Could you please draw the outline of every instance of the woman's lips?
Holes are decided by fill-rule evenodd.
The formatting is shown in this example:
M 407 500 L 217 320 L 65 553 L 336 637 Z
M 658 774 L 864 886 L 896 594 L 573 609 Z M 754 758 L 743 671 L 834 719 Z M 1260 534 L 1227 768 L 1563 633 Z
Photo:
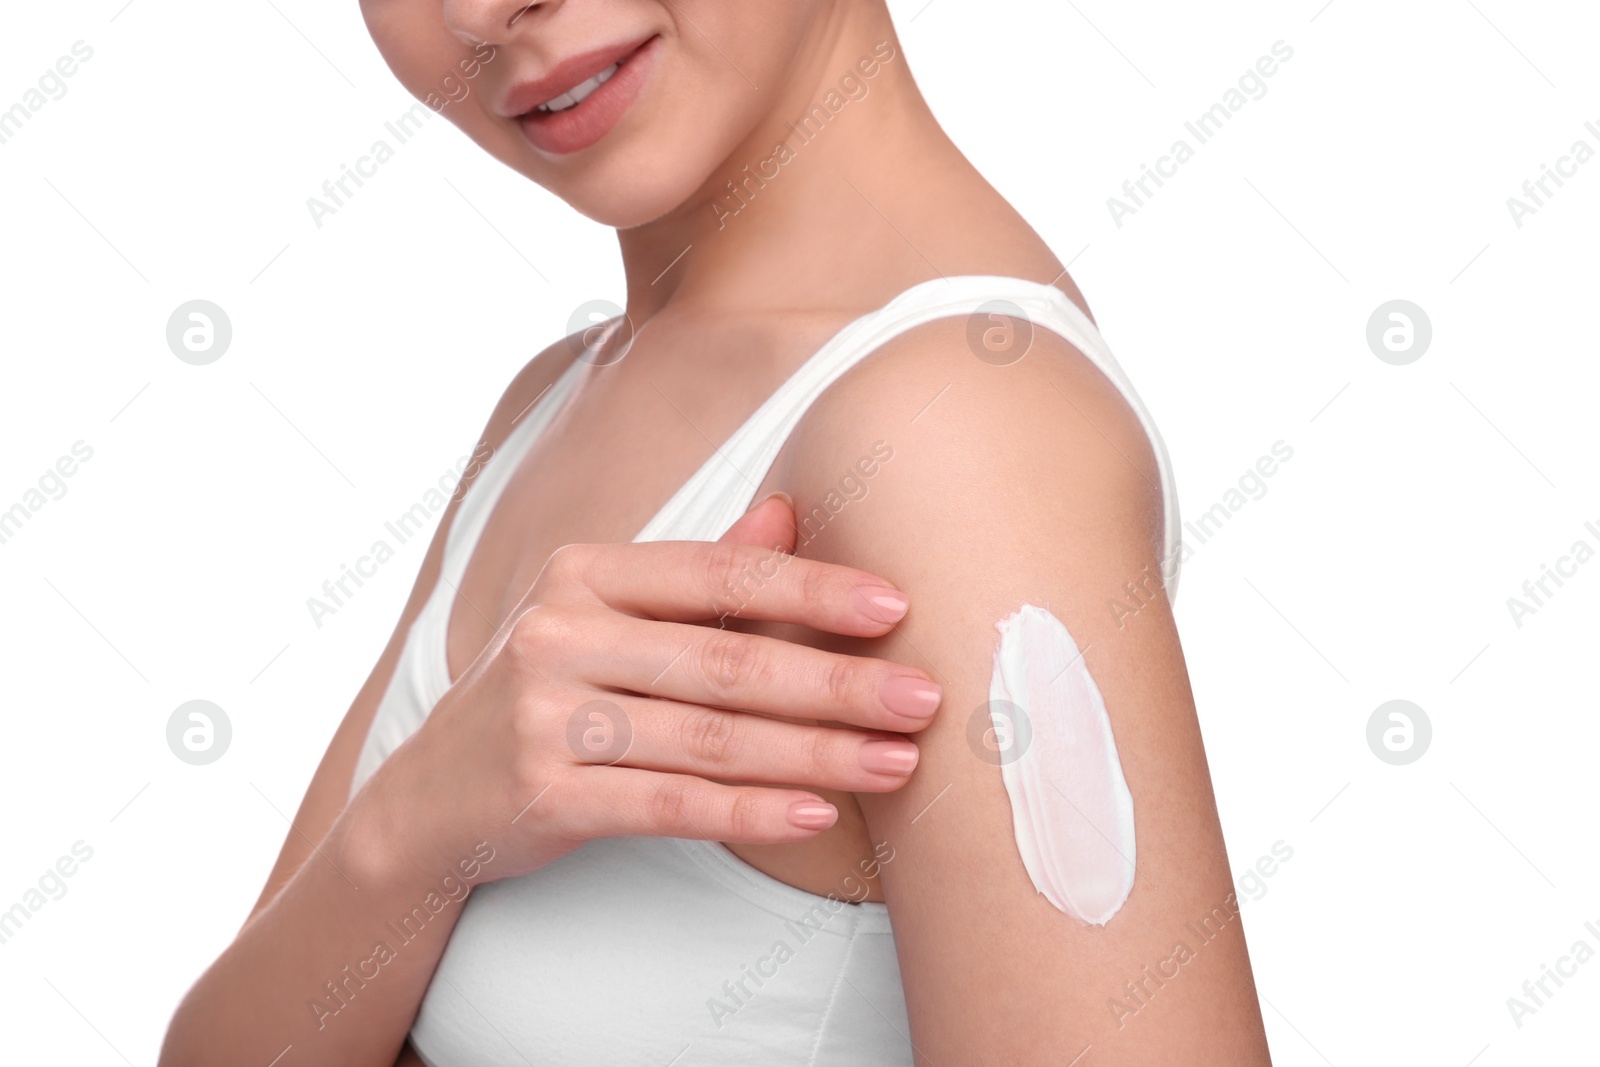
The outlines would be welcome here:
M 598 142 L 610 132 L 637 98 L 653 64 L 660 38 L 653 37 L 622 60 L 614 74 L 575 106 L 556 112 L 530 111 L 517 117 L 516 121 L 525 138 L 535 149 L 552 154 L 563 155 L 579 151 Z

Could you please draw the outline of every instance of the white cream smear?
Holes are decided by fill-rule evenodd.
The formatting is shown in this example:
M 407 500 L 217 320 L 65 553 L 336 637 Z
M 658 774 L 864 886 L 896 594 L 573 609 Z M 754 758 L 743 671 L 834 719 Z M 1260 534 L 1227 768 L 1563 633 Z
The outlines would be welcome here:
M 1003 782 L 1011 804 L 1015 838 L 1023 863 L 1036 889 L 1057 908 L 1088 924 L 1103 925 L 1119 910 L 1134 886 L 1135 852 L 1133 806 L 1103 699 L 1071 634 L 1051 612 L 1031 603 L 996 623 L 1001 638 L 994 660 L 989 703 L 992 726 L 1002 741 L 1000 759 Z

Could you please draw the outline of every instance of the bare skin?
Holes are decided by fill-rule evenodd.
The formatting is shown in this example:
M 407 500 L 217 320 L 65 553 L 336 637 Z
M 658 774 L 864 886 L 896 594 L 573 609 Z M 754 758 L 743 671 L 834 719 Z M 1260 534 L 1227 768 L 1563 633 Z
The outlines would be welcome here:
M 515 473 L 474 552 L 451 614 L 446 653 L 454 686 L 424 726 L 351 798 L 353 764 L 410 622 L 436 579 L 447 512 L 399 628 L 329 747 L 250 922 L 179 1007 L 162 1063 L 268 1062 L 291 1044 L 295 1063 L 419 1063 L 403 1042 L 460 906 L 385 969 L 356 1026 L 315 1029 L 303 999 L 369 947 L 374 917 L 406 910 L 483 837 L 498 856 L 481 877 L 507 877 L 555 860 L 586 838 L 624 832 L 714 837 L 768 875 L 822 893 L 886 839 L 898 855 L 870 896 L 890 905 L 918 1063 L 1065 1063 L 1090 1046 L 1089 1064 L 1260 1064 L 1269 1062 L 1241 927 L 1236 917 L 1132 1015 L 1107 1010 L 1123 991 L 1231 893 L 1228 866 L 1178 637 L 1164 599 L 1121 627 L 1103 609 L 1125 582 L 1159 566 L 1161 501 L 1150 447 L 1125 400 L 1071 344 L 1042 330 L 1027 358 L 1001 369 L 972 358 L 959 319 L 919 327 L 862 362 L 814 404 L 755 493 L 786 491 L 803 517 L 877 439 L 893 442 L 897 458 L 868 501 L 814 539 L 795 538 L 795 516 L 778 500 L 754 510 L 728 538 L 754 546 L 786 542 L 796 558 L 728 630 L 762 644 L 709 650 L 656 678 L 694 628 L 709 636 L 704 549 L 626 544 L 686 478 L 828 335 L 912 285 L 948 274 L 1001 274 L 1053 284 L 1084 306 L 1057 257 L 945 137 L 922 100 L 881 2 L 805 0 L 775 7 L 724 0 L 552 0 L 532 6 L 488 0 L 366 0 L 362 10 L 391 68 L 419 98 L 484 41 L 496 49 L 468 97 L 443 112 L 490 153 L 618 232 L 636 338 L 621 361 L 592 369 Z M 1077 638 L 1110 710 L 1137 814 L 1141 877 L 1125 908 L 1104 928 L 1084 927 L 1046 904 L 1021 866 L 997 769 L 973 757 L 966 740 L 969 713 L 986 700 L 994 621 L 1025 600 L 1049 605 Z M 534 150 L 496 107 L 511 87 L 572 53 L 654 32 L 663 46 L 647 92 L 605 141 L 567 156 Z M 682 729 L 662 731 L 620 767 L 550 763 L 551 732 L 583 695 L 622 690 L 670 708 Z M 884 41 L 893 46 L 861 96 L 730 218 L 724 189 Z M 505 393 L 483 436 L 490 450 L 573 356 L 559 343 L 530 364 Z M 891 672 L 935 680 L 944 698 L 930 725 L 893 714 L 876 696 Z M 914 739 L 920 762 L 909 780 L 861 767 L 864 743 Z M 906 591 L 913 606 L 902 622 L 864 612 L 857 590 L 874 581 Z M 786 812 L 821 798 L 838 813 L 825 830 L 797 828 Z M 548 787 L 529 817 L 507 830 L 508 816 Z

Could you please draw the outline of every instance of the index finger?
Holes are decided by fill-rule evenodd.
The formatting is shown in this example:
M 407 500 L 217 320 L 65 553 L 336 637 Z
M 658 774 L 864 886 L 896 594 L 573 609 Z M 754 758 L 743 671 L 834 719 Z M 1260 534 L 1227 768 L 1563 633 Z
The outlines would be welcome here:
M 688 623 L 723 617 L 793 623 L 836 634 L 864 637 L 883 636 L 907 613 L 909 599 L 884 578 L 856 568 L 799 557 L 779 549 L 727 542 L 662 541 L 583 547 L 574 562 L 587 585 L 609 607 L 634 615 Z

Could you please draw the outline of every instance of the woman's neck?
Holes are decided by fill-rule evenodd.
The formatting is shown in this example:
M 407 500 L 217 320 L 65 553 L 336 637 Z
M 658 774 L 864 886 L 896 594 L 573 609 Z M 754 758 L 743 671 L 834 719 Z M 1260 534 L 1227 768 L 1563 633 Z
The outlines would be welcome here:
M 897 275 L 925 277 L 939 273 L 906 232 L 923 205 L 988 196 L 999 199 L 942 132 L 916 86 L 883 4 L 852 0 L 818 21 L 795 61 L 795 73 L 753 131 L 685 204 L 652 223 L 618 232 L 628 287 L 628 314 L 639 325 L 667 307 L 783 309 L 848 308 L 871 294 L 872 284 Z

